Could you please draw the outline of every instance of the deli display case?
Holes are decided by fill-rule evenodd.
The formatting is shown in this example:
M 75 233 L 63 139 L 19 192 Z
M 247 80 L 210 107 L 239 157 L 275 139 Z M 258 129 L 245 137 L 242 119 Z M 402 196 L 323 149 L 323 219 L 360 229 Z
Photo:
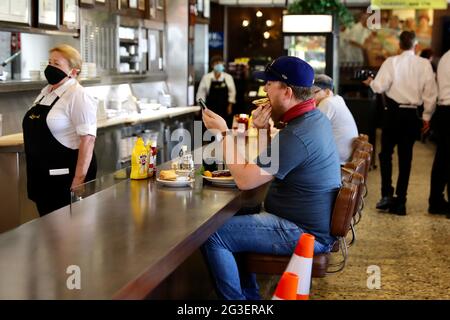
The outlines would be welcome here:
M 316 74 L 326 74 L 333 78 L 337 88 L 338 76 L 338 30 L 337 21 L 332 15 L 285 15 L 283 18 L 283 28 L 284 50 L 285 54 L 291 56 L 295 56 L 306 61 L 313 67 Z

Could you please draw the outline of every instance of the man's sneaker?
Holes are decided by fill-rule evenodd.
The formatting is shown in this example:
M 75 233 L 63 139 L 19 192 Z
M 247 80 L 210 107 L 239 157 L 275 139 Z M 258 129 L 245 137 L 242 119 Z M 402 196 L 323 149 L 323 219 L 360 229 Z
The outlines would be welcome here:
M 429 205 L 428 212 L 431 214 L 439 214 L 446 215 L 450 214 L 450 206 L 448 202 L 446 200 L 442 199 L 440 202 L 431 204 Z
M 376 205 L 376 209 L 381 210 L 388 210 L 391 206 L 393 202 L 394 198 L 389 196 L 387 197 L 382 197 Z

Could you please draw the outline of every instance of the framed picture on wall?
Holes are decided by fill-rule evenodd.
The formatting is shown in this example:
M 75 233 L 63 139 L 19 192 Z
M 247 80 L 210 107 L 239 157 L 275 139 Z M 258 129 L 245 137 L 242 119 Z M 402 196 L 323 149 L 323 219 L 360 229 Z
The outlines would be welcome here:
M 30 15 L 31 9 L 31 0 L 22 0 L 8 1 L 0 0 L 0 21 L 4 21 L 24 24 L 29 26 L 31 23 Z
M 138 7 L 138 0 L 129 0 L 129 8 L 133 9 L 137 9 Z
M 205 18 L 210 18 L 210 0 L 204 0 L 204 4 L 203 15 Z
M 121 9 L 127 9 L 128 7 L 128 0 L 118 0 L 117 2 L 119 11 Z
M 75 29 L 79 27 L 79 18 L 78 1 L 76 0 L 63 0 L 62 11 L 62 24 L 67 27 L 73 29 Z
M 60 0 L 40 0 L 39 2 L 38 13 L 38 21 L 39 25 L 44 25 L 48 26 L 57 27 L 58 23 L 59 1 Z
M 139 10 L 145 11 L 146 7 L 146 0 L 139 0 L 138 7 Z
M 89 7 L 93 7 L 95 4 L 96 0 L 80 0 L 79 3 L 80 1 L 80 6 Z M 99 2 L 101 1 L 96 1 Z
M 156 6 L 157 6 L 156 4 L 157 0 L 149 0 L 149 9 L 148 7 L 149 11 L 149 14 L 150 18 L 156 18 Z

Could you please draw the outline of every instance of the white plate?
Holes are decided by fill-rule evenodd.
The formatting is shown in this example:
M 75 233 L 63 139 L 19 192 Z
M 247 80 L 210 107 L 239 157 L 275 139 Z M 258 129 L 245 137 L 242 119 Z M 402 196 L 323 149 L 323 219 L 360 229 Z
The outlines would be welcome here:
M 210 177 L 204 176 L 202 175 L 203 178 L 215 185 L 222 186 L 236 186 L 236 184 L 233 177 Z
M 158 178 L 155 180 L 163 185 L 169 187 L 181 187 L 190 186 L 193 181 L 193 179 L 185 180 L 186 181 L 180 180 L 163 180 L 159 178 Z

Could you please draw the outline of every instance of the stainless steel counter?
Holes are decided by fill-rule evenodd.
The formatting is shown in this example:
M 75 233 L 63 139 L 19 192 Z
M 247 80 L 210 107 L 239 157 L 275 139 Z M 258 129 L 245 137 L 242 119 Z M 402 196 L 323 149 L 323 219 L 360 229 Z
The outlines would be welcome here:
M 200 107 L 178 107 L 174 108 L 163 109 L 149 113 L 105 120 L 98 122 L 98 132 L 95 150 L 98 166 L 97 177 L 107 174 L 127 165 L 126 161 L 122 163 L 123 152 L 121 146 L 122 140 L 145 129 L 152 129 L 160 133 L 158 144 L 159 148 L 158 163 L 168 160 L 172 145 L 166 141 L 164 136 L 165 128 L 176 128 L 179 121 L 181 126 L 185 122 L 191 123 L 194 118 L 193 114 L 199 111 Z M 23 142 L 23 134 L 17 134 L 0 137 L 0 233 L 13 228 L 38 217 L 37 211 L 33 202 L 28 199 L 26 189 L 26 165 Z
M 252 201 L 264 192 L 265 187 L 243 193 L 235 188 L 220 188 L 203 184 L 202 177 L 197 177 L 193 188 L 167 188 L 152 180 L 125 180 L 72 205 L 72 211 L 66 207 L 0 235 L 0 299 L 143 299 L 198 248 L 208 237 L 241 208 L 246 201 Z M 66 273 L 69 267 L 80 269 L 81 290 L 70 290 L 67 285 L 73 272 Z M 197 281 L 208 281 L 203 273 Z
M 171 118 L 190 113 L 199 112 L 201 108 L 197 106 L 187 107 L 164 108 L 143 114 L 139 114 L 129 115 L 113 118 L 98 121 L 97 125 L 98 129 L 101 129 L 117 125 L 132 125 L 164 119 Z M 0 137 L 0 152 L 23 152 L 23 136 L 21 132 L 16 134 L 8 135 Z

